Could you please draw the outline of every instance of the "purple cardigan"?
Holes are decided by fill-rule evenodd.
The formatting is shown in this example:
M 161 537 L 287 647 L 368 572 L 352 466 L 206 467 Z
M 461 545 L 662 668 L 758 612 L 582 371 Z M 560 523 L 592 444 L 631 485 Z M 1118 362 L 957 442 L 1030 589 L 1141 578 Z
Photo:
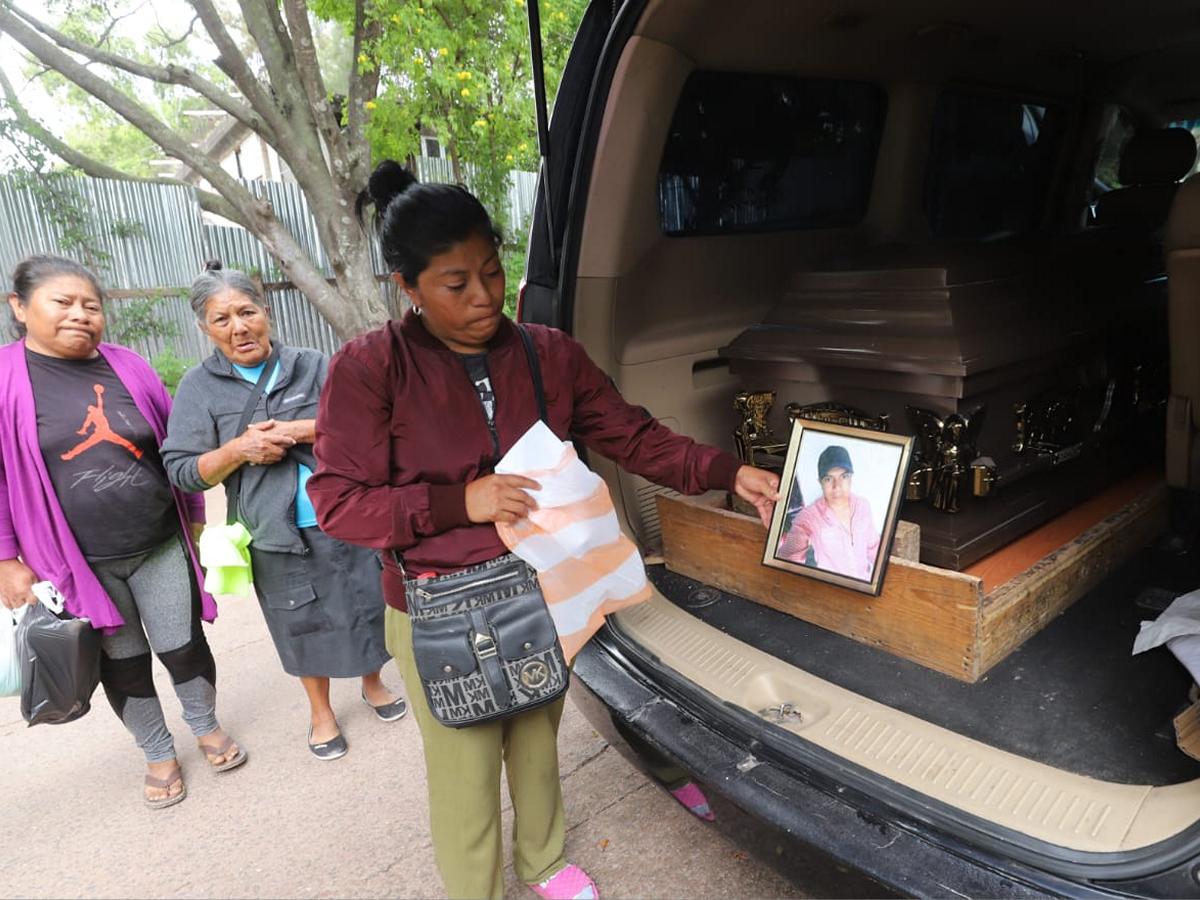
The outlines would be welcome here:
M 67 608 L 73 615 L 90 618 L 93 626 L 110 632 L 124 625 L 124 620 L 86 561 L 70 529 L 56 495 L 39 447 L 34 399 L 23 340 L 0 346 L 0 561 L 20 556 L 39 579 L 51 581 L 65 595 Z M 164 438 L 172 400 L 155 372 L 145 360 L 131 350 L 112 344 L 99 344 L 99 349 L 153 430 L 160 444 Z M 199 585 L 204 580 L 187 526 L 189 522 L 205 522 L 204 495 L 188 494 L 172 489 Z M 211 622 L 218 614 L 213 597 L 201 591 L 203 619 Z

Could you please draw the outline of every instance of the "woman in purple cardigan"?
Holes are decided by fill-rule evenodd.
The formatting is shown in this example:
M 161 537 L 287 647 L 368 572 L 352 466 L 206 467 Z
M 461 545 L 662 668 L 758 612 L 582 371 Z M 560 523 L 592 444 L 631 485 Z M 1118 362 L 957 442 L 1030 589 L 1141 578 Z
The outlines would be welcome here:
M 204 521 L 203 495 L 183 494 L 170 486 L 160 456 L 171 400 L 153 369 L 132 350 L 100 342 L 105 324 L 102 291 L 94 274 L 75 262 L 56 256 L 31 256 L 16 266 L 8 299 L 20 339 L 0 347 L 0 602 L 9 609 L 36 602 L 30 586 L 45 579 L 64 594 L 68 611 L 102 631 L 101 681 L 112 707 L 144 753 L 147 765 L 142 796 L 155 809 L 179 803 L 187 793 L 152 679 L 150 652 L 156 654 L 171 676 L 186 721 L 213 769 L 225 772 L 245 762 L 247 753 L 220 729 L 215 713 L 215 664 L 200 623 L 216 618 L 214 599 L 202 592 L 192 543 Z

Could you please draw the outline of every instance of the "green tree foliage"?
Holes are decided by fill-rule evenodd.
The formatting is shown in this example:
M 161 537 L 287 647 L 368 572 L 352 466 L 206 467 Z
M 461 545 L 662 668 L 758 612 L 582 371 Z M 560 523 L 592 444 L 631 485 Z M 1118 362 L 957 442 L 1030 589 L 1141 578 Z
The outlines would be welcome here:
M 119 344 L 128 345 L 151 339 L 160 339 L 174 337 L 177 333 L 177 326 L 158 315 L 156 310 L 157 298 L 136 298 L 108 302 L 106 313 L 106 333 L 107 339 Z
M 74 148 L 92 158 L 99 159 L 135 178 L 154 178 L 158 174 L 149 162 L 163 157 L 163 152 L 148 136 L 107 107 L 96 103 L 92 96 L 59 73 L 28 62 L 25 68 L 27 77 L 35 78 L 54 106 L 61 136 Z M 212 78 L 220 75 L 215 65 L 193 57 L 188 43 L 171 36 L 160 25 L 152 25 L 138 41 L 121 35 L 127 30 L 119 27 L 130 14 L 117 18 L 102 0 L 55 0 L 47 6 L 59 14 L 58 29 L 65 35 L 88 46 L 99 46 L 145 65 L 174 62 L 205 71 Z M 112 84 L 128 94 L 138 96 L 164 123 L 196 140 L 204 123 L 185 117 L 184 110 L 205 107 L 201 97 L 154 84 L 142 84 L 131 74 L 119 71 L 112 73 Z
M 151 360 L 151 364 L 169 392 L 173 396 L 183 375 L 196 364 L 196 360 L 181 358 L 169 347 L 156 354 Z
M 437 135 L 461 181 L 465 179 L 464 164 L 471 165 L 473 188 L 495 208 L 506 192 L 508 171 L 515 169 L 535 170 L 537 161 L 536 131 L 526 9 L 523 0 L 386 0 L 375 5 L 372 13 L 384 23 L 377 40 L 363 49 L 360 64 L 381 63 L 383 74 L 367 136 L 377 157 L 405 158 L 418 155 L 421 130 Z M 557 85 L 573 33 L 586 5 L 586 0 L 542 0 L 544 50 L 550 96 Z
M 505 258 L 512 295 L 523 264 L 524 236 L 512 233 L 517 223 L 507 221 L 510 172 L 514 170 L 537 171 L 538 157 L 534 96 L 525 0 L 380 0 L 367 13 L 378 25 L 376 38 L 362 46 L 357 64 L 382 71 L 378 96 L 367 104 L 372 113 L 366 132 L 375 159 L 392 158 L 403 161 L 420 155 L 421 134 L 434 135 L 446 152 L 454 179 L 476 191 L 508 239 Z M 540 0 L 548 102 L 552 102 L 576 30 L 588 0 Z M 348 25 L 353 20 L 353 0 L 319 0 L 311 5 L 317 14 Z
M 365 18 L 365 0 L 357 0 L 348 39 L 331 42 L 346 60 L 328 69 L 339 83 L 330 85 L 324 81 L 320 49 L 330 44 L 313 26 L 306 0 L 187 0 L 194 19 L 168 35 L 158 21 L 159 6 L 147 0 L 49 0 L 41 5 L 20 0 L 0 0 L 0 33 L 14 41 L 38 69 L 49 90 L 70 111 L 73 99 L 86 100 L 84 122 L 98 123 L 94 135 L 56 117 L 52 102 L 30 110 L 0 72 L 0 119 L 12 123 L 60 159 L 96 178 L 127 178 L 136 173 L 145 156 L 108 127 L 118 117 L 160 149 L 157 155 L 179 160 L 201 184 L 195 191 L 201 208 L 244 226 L 264 244 L 288 280 L 299 288 L 342 337 L 350 337 L 384 321 L 389 313 L 373 269 L 367 232 L 349 213 L 370 172 L 370 153 L 364 130 L 369 113 L 364 104 L 376 95 L 378 71 L 356 63 L 361 47 L 374 39 L 373 24 Z M 327 277 L 270 204 L 222 167 L 220 155 L 205 150 L 194 127 L 199 123 L 182 115 L 193 106 L 216 114 L 231 141 L 253 134 L 275 150 L 307 200 L 333 278 Z
M 153 297 L 113 300 L 107 302 L 105 340 L 127 346 L 138 346 L 147 341 L 166 342 L 178 335 L 177 326 L 159 314 L 158 305 L 162 297 Z M 168 346 L 151 356 L 150 363 L 172 396 L 180 379 L 187 370 L 195 364 L 195 360 L 185 359 L 178 356 L 172 347 Z
M 42 5 L 0 0 L 0 27 L 42 71 L 47 88 L 62 111 L 81 105 L 88 113 L 65 125 L 52 108 L 27 110 L 0 71 L 0 93 L 11 123 L 68 164 L 94 177 L 119 178 L 146 174 L 148 141 L 208 183 L 196 193 L 202 208 L 246 227 L 268 248 L 286 278 L 299 287 L 341 336 L 348 338 L 385 320 L 387 313 L 372 266 L 367 233 L 350 213 L 375 161 L 386 156 L 404 160 L 419 153 L 421 131 L 434 134 L 447 150 L 454 177 L 474 188 L 511 238 L 506 199 L 509 171 L 536 168 L 537 148 L 525 0 L 187 0 L 196 17 L 184 33 L 167 34 L 154 20 L 154 4 L 139 0 L 48 0 Z M 264 199 L 249 190 L 197 144 L 196 122 L 182 115 L 190 107 L 218 110 L 276 150 L 307 199 L 334 277 L 327 279 Z M 587 0 L 542 0 L 540 7 L 548 94 L 552 97 Z M 505 263 L 510 272 L 519 271 L 520 239 L 507 248 Z M 148 28 L 133 39 L 127 24 L 144 20 Z
M 156 174 L 149 161 L 161 157 L 161 151 L 136 128 L 110 114 L 92 115 L 72 128 L 68 135 L 68 140 L 81 151 L 95 158 L 110 161 L 132 177 L 151 178 Z

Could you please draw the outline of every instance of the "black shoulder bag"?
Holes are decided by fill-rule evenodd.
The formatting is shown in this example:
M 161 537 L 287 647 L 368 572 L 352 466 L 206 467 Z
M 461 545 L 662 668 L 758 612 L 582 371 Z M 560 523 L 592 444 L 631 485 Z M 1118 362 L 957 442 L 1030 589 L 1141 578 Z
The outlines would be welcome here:
M 265 362 L 263 370 L 253 388 L 241 415 L 234 436 L 241 436 L 249 425 L 271 379 L 279 359 L 278 347 L 273 347 L 271 353 Z M 226 525 L 232 525 L 238 521 L 238 508 L 242 475 L 242 468 L 240 467 L 224 480 L 227 510 Z
M 444 725 L 461 728 L 512 716 L 551 702 L 564 694 L 569 684 L 569 670 L 535 571 L 516 555 L 509 554 L 450 575 L 407 581 L 406 598 L 412 625 L 414 659 L 428 704 L 435 718 Z M 531 372 L 542 422 L 548 421 L 539 363 L 528 332 L 518 326 Z

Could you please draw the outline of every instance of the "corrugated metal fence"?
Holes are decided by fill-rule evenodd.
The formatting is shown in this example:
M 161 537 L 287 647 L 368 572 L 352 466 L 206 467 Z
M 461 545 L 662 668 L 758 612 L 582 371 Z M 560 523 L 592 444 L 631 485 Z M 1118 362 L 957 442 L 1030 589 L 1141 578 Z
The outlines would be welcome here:
M 72 256 L 103 270 L 105 285 L 114 288 L 154 288 L 187 285 L 203 260 L 201 213 L 194 191 L 183 186 L 131 181 L 115 181 L 68 176 L 42 179 L 36 192 L 23 185 L 19 177 L 0 177 L 0 263 L 6 280 L 16 262 L 29 253 L 54 252 Z M 87 243 L 107 255 L 107 260 L 83 260 L 69 223 L 59 222 L 46 191 L 77 201 L 86 218 L 77 225 L 86 230 Z
M 204 223 L 194 190 L 178 185 L 56 176 L 32 189 L 15 177 L 0 177 L 0 281 L 6 291 L 11 270 L 22 257 L 34 253 L 56 253 L 79 259 L 94 268 L 108 290 L 123 292 L 110 311 L 115 323 L 120 321 L 122 305 L 138 298 L 137 290 L 153 301 L 155 320 L 166 325 L 170 336 L 133 340 L 132 347 L 149 358 L 169 348 L 181 359 L 195 361 L 211 352 L 207 339 L 196 329 L 186 297 L 188 285 L 207 259 L 221 259 L 226 266 L 257 274 L 266 283 L 282 281 L 278 267 L 264 246 L 244 228 Z M 287 287 L 271 290 L 268 298 L 276 335 L 286 343 L 334 353 L 341 343 L 334 331 L 299 290 Z M 279 218 L 328 278 L 331 271 L 303 192 L 292 183 L 253 181 L 245 184 L 253 193 L 269 198 Z M 509 221 L 516 234 L 525 228 L 532 209 L 536 178 L 532 173 L 514 172 L 509 197 Z M 86 214 L 81 222 L 66 222 L 52 212 L 55 205 L 47 190 L 75 199 Z M 418 160 L 419 178 L 430 181 L 451 181 L 452 175 L 448 160 Z M 389 308 L 396 310 L 398 301 L 389 282 L 380 286 Z M 378 246 L 372 241 L 376 272 L 386 272 Z M 97 252 L 85 260 L 79 238 L 81 229 L 86 232 L 84 244 Z

